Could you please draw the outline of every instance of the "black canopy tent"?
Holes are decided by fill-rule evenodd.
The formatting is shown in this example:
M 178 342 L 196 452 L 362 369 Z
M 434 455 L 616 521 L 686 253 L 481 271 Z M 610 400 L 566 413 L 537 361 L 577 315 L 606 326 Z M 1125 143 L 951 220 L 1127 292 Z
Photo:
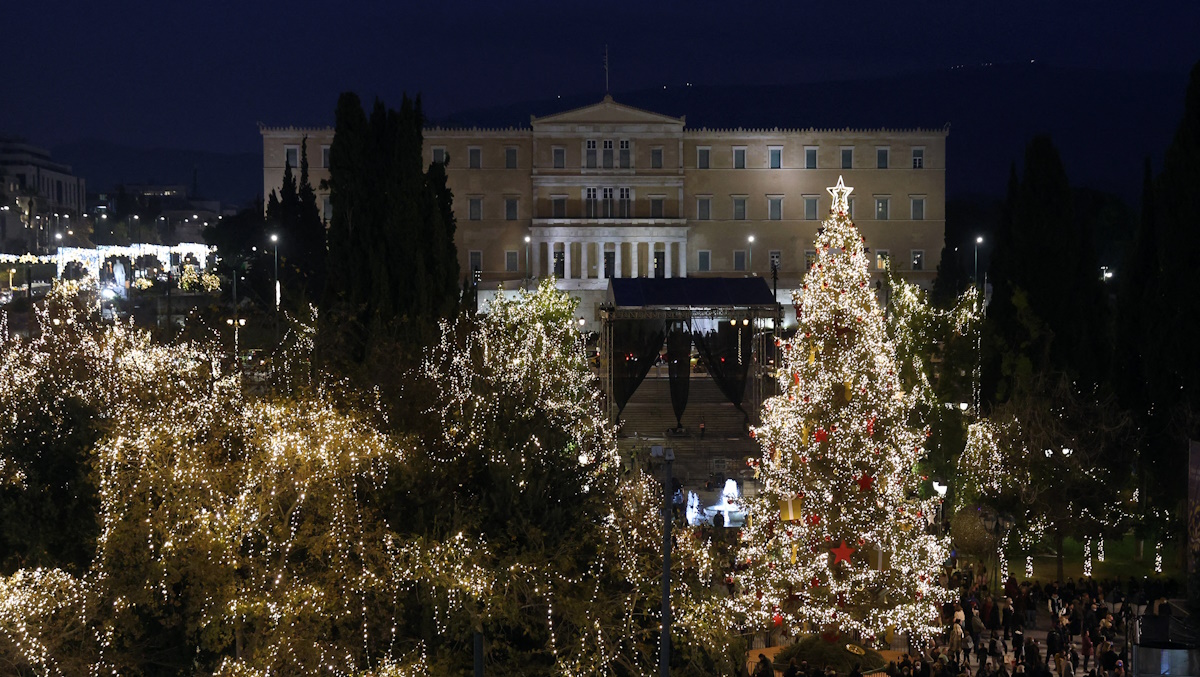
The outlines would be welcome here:
M 672 405 L 678 424 L 686 407 L 689 388 L 691 346 L 695 345 L 701 361 L 725 397 L 746 416 L 747 422 L 757 421 L 757 409 L 764 396 L 764 381 L 771 381 L 763 368 L 775 349 L 770 330 L 778 325 L 780 308 L 765 280 L 757 277 L 737 278 L 642 278 L 610 279 L 605 306 L 601 307 L 602 321 L 601 347 L 602 375 L 611 417 L 618 417 L 666 345 Z M 751 384 L 751 403 L 744 402 L 748 379 Z M 764 320 L 773 320 L 768 328 L 763 328 Z

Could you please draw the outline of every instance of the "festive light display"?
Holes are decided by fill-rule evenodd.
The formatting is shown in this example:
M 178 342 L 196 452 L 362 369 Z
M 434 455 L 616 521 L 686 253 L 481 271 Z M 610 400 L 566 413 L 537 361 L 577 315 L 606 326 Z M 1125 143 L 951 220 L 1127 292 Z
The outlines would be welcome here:
M 781 343 L 780 394 L 764 403 L 762 425 L 752 430 L 763 451 L 756 464 L 761 488 L 757 497 L 747 500 L 748 522 L 733 579 L 739 593 L 734 603 L 755 627 L 801 626 L 854 633 L 866 641 L 884 637 L 890 629 L 927 636 L 938 630 L 938 606 L 950 597 L 938 584 L 939 567 L 948 555 L 948 541 L 930 533 L 927 517 L 937 510 L 937 499 L 919 499 L 920 476 L 915 473 L 927 433 L 907 425 L 915 394 L 902 390 L 895 345 L 887 338 L 884 318 L 871 286 L 870 259 L 862 238 L 847 215 L 850 190 L 839 177 L 830 212 L 816 241 L 817 259 L 794 296 L 799 326 L 793 340 Z M 780 501 L 802 499 L 802 520 L 782 520 Z

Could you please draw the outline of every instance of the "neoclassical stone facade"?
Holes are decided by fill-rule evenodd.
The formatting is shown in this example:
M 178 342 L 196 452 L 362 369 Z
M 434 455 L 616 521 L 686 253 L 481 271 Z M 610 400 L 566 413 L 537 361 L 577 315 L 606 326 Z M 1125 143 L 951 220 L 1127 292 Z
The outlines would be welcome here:
M 484 299 L 499 287 L 514 289 L 546 275 L 554 275 L 560 287 L 579 296 L 584 319 L 592 326 L 610 277 L 771 275 L 777 269 L 779 297 L 790 315 L 790 295 L 814 257 L 812 243 L 831 202 L 826 189 L 841 177 L 853 188 L 852 214 L 873 253 L 880 276 L 888 265 L 923 286 L 932 283 L 944 238 L 946 130 L 687 129 L 686 120 L 633 108 L 606 98 L 597 104 L 532 120 L 529 128 L 496 130 L 431 128 L 425 131 L 425 152 L 428 162 L 446 162 L 458 225 L 456 240 L 462 269 L 478 276 Z M 285 161 L 298 164 L 301 141 L 306 138 L 313 185 L 328 177 L 327 149 L 332 142 L 332 129 L 264 128 L 264 195 L 280 186 Z

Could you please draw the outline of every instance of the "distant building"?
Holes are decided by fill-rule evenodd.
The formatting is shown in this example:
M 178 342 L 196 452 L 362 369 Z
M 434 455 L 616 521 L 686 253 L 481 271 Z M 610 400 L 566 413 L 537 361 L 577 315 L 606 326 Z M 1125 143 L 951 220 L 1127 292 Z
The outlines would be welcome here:
M 4 247 L 29 250 L 51 246 L 54 234 L 70 228 L 72 219 L 78 221 L 84 210 L 86 195 L 85 179 L 74 176 L 70 166 L 52 161 L 49 151 L 32 145 L 17 137 L 0 137 L 0 174 L 7 199 L 5 204 L 0 206 L 0 242 Z
M 815 260 L 813 242 L 832 199 L 824 188 L 834 185 L 840 174 L 852 188 L 851 214 L 867 241 L 879 279 L 889 266 L 923 287 L 932 284 L 944 238 L 946 129 L 686 129 L 686 120 L 623 105 L 606 96 L 600 103 L 532 120 L 528 129 L 425 129 L 424 148 L 426 162 L 447 162 L 448 183 L 455 196 L 456 242 L 463 273 L 479 275 L 482 299 L 499 285 L 510 290 L 538 277 L 554 275 L 560 288 L 580 297 L 583 317 L 593 326 L 610 278 L 700 276 L 778 275 L 778 297 L 786 311 L 785 323 L 795 322 L 789 294 Z M 328 175 L 332 128 L 260 128 L 263 141 L 264 196 L 280 188 L 285 164 L 298 167 L 302 140 L 307 139 L 310 181 L 318 191 L 318 206 L 329 216 L 328 194 L 318 187 Z

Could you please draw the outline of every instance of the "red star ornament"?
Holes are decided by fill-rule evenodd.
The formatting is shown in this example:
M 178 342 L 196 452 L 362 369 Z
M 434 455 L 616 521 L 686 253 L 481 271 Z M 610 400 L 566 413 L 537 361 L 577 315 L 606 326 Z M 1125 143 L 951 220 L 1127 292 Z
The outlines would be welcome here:
M 850 562 L 850 557 L 856 550 L 856 549 L 849 547 L 843 539 L 838 547 L 830 550 L 835 555 L 834 565 L 840 562 L 844 561 L 849 564 Z
M 875 478 L 868 475 L 864 472 L 855 482 L 856 482 L 861 492 L 869 491 L 873 486 Z

